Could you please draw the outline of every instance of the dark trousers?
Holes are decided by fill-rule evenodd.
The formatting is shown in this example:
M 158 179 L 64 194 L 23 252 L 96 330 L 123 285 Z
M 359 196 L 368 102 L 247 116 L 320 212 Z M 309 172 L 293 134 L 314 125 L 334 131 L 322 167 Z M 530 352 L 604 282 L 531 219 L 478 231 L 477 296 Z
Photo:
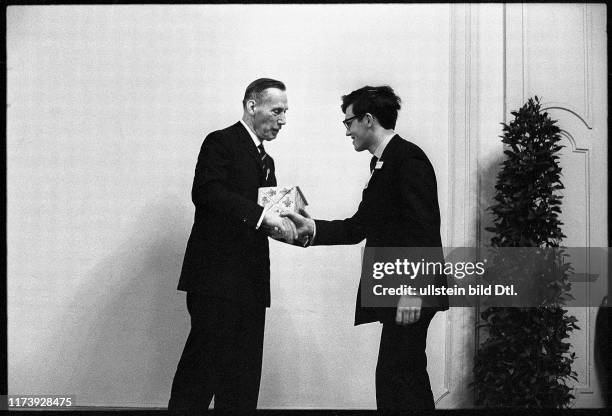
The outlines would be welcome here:
M 265 315 L 265 305 L 248 306 L 235 302 L 203 296 L 197 293 L 187 292 L 187 306 L 191 319 L 191 329 L 174 378 L 168 408 L 171 414 L 183 414 L 194 415 L 205 412 L 214 395 L 215 399 L 214 410 L 234 410 L 243 411 L 256 409 L 259 391 L 261 372 Z
M 427 330 L 435 312 L 429 309 L 423 309 L 419 320 L 415 323 L 405 326 L 401 326 L 391 322 L 383 324 L 376 373 L 376 392 L 377 410 L 390 411 L 421 409 L 435 409 L 427 367 L 426 346 Z

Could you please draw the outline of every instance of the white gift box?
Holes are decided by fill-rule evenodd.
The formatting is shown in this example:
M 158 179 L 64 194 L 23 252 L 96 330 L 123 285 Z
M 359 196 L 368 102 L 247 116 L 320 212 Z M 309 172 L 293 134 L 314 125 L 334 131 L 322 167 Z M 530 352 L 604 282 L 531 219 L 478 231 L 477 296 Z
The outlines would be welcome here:
M 269 208 L 270 211 L 278 214 L 283 211 L 290 211 L 298 213 L 308 204 L 299 186 L 277 186 L 275 187 L 262 187 L 258 189 L 258 204 L 266 208 Z

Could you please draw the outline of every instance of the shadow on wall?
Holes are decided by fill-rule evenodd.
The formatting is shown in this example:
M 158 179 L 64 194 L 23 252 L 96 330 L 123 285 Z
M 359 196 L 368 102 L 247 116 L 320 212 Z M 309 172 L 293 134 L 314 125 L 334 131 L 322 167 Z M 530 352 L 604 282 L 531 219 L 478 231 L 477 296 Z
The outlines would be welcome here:
M 454 351 L 460 351 L 461 357 L 454 357 L 458 361 L 464 363 L 460 371 L 461 381 L 457 380 L 456 384 L 462 390 L 455 396 L 435 404 L 443 408 L 474 408 L 474 389 L 468 386 L 473 380 L 474 355 L 478 348 L 479 343 L 486 339 L 486 332 L 475 327 L 480 321 L 481 308 L 475 308 L 452 308 L 448 313 L 453 314 L 461 312 L 463 315 L 459 321 L 454 324 L 458 326 L 456 330 L 475 335 L 461 338 L 463 345 L 454 347 Z M 490 246 L 490 241 L 493 234 L 485 230 L 485 227 L 492 226 L 494 217 L 488 208 L 494 204 L 495 188 L 497 181 L 497 175 L 505 158 L 504 154 L 500 154 L 488 161 L 484 166 L 480 166 L 479 177 L 479 185 L 476 210 L 479 214 L 472 218 L 473 226 L 468 227 L 478 233 L 473 241 L 481 247 Z M 450 276 L 448 283 L 449 287 L 455 283 Z
M 501 169 L 501 165 L 506 158 L 502 153 L 482 167 L 480 174 L 480 189 L 477 210 L 480 214 L 476 229 L 480 234 L 480 246 L 489 246 L 493 234 L 485 230 L 485 228 L 493 225 L 494 217 L 488 208 L 495 203 L 494 197 L 496 192 L 495 187 L 497 183 L 497 175 Z
M 76 394 L 76 405 L 133 406 L 166 406 L 173 375 L 189 329 L 188 315 L 186 311 L 184 294 L 176 290 L 182 261 L 192 219 L 187 205 L 179 203 L 181 199 L 174 195 L 164 195 L 162 199 L 149 202 L 144 210 L 135 216 L 136 220 L 129 233 L 130 237 L 112 253 L 98 263 L 92 271 L 84 277 L 62 319 L 69 328 L 65 338 L 58 341 L 57 350 L 59 356 L 68 352 L 64 358 L 71 371 L 66 380 L 64 391 Z M 61 378 L 62 367 L 57 367 L 58 383 Z

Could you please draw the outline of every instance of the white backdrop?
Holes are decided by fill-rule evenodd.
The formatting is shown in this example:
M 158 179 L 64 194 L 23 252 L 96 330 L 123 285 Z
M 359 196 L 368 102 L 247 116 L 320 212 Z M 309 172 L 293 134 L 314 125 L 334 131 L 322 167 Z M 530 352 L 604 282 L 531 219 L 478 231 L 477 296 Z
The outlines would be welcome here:
M 288 123 L 267 150 L 275 158 L 279 184 L 300 185 L 310 203 L 309 212 L 319 218 L 344 218 L 355 212 L 368 172 L 369 153 L 355 153 L 341 126 L 340 96 L 364 85 L 390 84 L 404 100 L 396 131 L 425 149 L 436 169 L 443 225 L 448 212 L 449 5 L 212 5 L 204 6 L 83 6 L 9 7 L 7 13 L 8 314 L 9 394 L 73 394 L 79 405 L 132 406 L 166 406 L 173 375 L 190 326 L 182 292 L 175 291 L 194 210 L 189 197 L 198 150 L 206 133 L 235 123 L 241 116 L 241 101 L 246 84 L 259 77 L 272 77 L 286 82 L 289 101 Z M 268 309 L 260 408 L 374 408 L 374 375 L 380 325 L 352 326 L 361 247 L 317 247 L 306 250 L 271 242 L 272 308 Z M 443 347 L 431 334 L 428 350 L 435 357 Z M 433 362 L 432 385 L 441 385 Z M 435 318 L 433 332 L 441 330 L 442 320 Z

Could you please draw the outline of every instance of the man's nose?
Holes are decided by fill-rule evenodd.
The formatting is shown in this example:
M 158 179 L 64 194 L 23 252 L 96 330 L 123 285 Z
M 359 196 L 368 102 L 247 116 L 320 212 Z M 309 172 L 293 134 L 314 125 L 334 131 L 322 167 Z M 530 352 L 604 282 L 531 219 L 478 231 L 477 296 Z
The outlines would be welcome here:
M 285 125 L 286 123 L 286 115 L 283 113 L 279 116 L 278 122 L 280 125 Z

